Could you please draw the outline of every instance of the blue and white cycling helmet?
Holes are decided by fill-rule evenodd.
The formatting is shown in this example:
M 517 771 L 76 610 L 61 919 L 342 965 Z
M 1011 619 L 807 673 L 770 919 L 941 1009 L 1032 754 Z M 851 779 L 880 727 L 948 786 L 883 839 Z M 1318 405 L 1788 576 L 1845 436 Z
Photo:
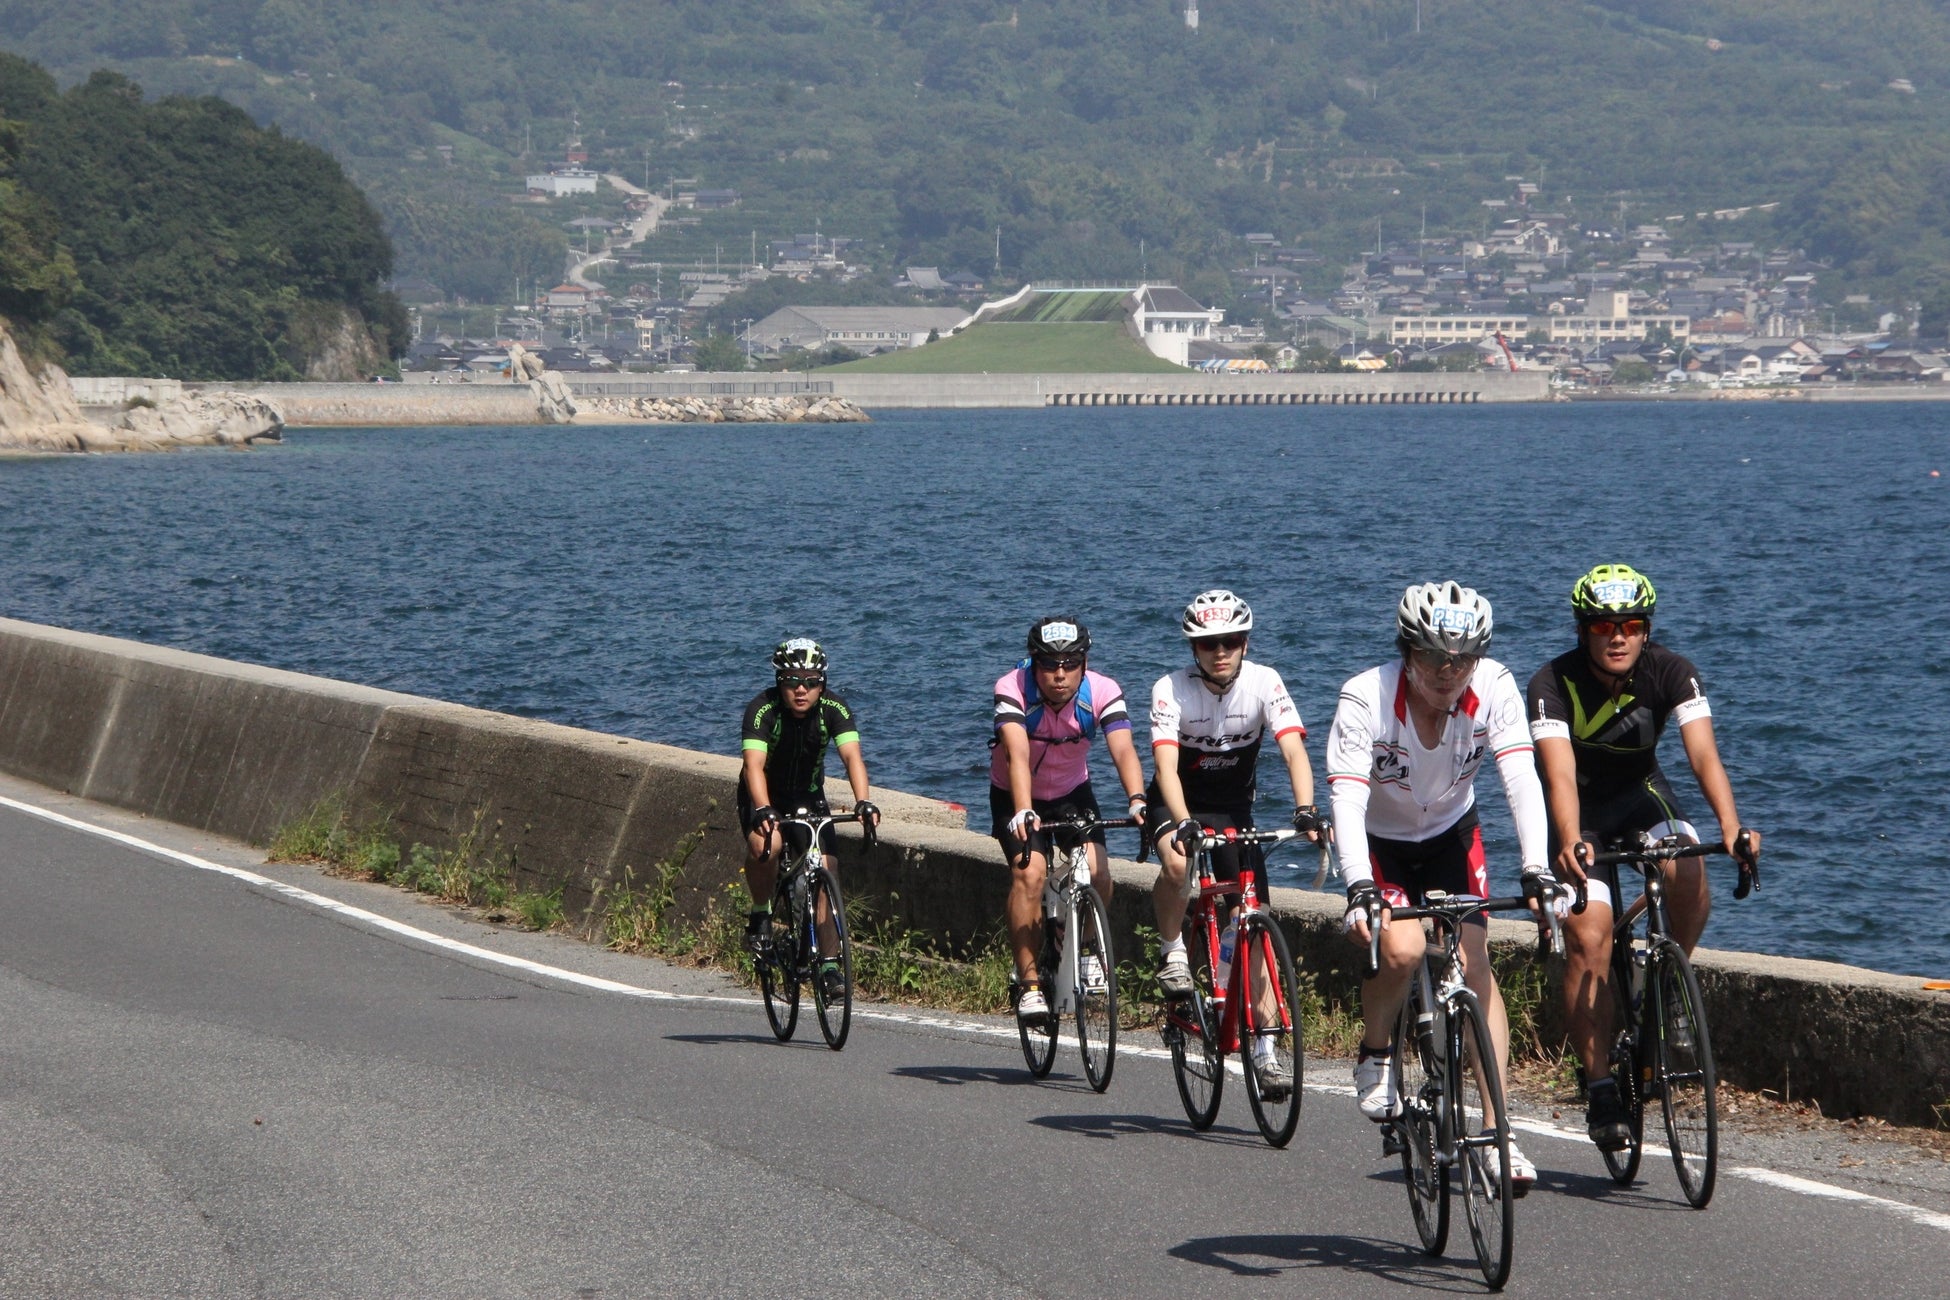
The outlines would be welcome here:
M 1408 587 L 1398 607 L 1398 642 L 1404 650 L 1420 648 L 1447 654 L 1482 655 L 1492 640 L 1493 622 L 1490 603 L 1472 589 L 1451 581 L 1442 583 L 1425 583 Z

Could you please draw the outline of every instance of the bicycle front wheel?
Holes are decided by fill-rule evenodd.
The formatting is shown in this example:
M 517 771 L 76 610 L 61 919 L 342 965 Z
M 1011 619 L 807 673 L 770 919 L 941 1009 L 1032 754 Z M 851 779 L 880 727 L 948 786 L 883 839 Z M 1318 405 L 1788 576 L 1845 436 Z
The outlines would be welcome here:
M 1422 979 L 1413 979 L 1397 1023 L 1392 1064 L 1401 1113 L 1393 1122 L 1399 1142 L 1404 1177 L 1419 1238 L 1427 1255 L 1439 1256 L 1446 1246 L 1450 1223 L 1450 1167 L 1438 1159 L 1448 1077 L 1444 1061 L 1445 1042 L 1434 1016 L 1423 1024 Z
M 755 962 L 768 1020 L 778 1041 L 789 1041 L 795 1032 L 799 1011 L 801 955 L 800 946 L 800 889 L 780 892 L 775 900 L 767 928 L 771 956 Z
M 1476 1000 L 1465 991 L 1450 1002 L 1450 1076 L 1455 1086 L 1453 1121 L 1460 1160 L 1463 1204 L 1478 1262 L 1491 1289 L 1500 1289 L 1508 1280 L 1512 1262 L 1514 1227 L 1514 1193 L 1511 1173 L 1508 1113 L 1491 1036 Z
M 1717 1160 L 1717 1082 L 1704 1006 L 1697 978 L 1681 946 L 1670 940 L 1662 940 L 1653 954 L 1649 989 L 1654 1000 L 1652 1014 L 1647 1017 L 1647 1032 L 1657 1035 L 1650 1058 L 1654 1062 L 1653 1083 L 1659 1096 L 1673 1160 L 1685 1199 L 1695 1208 L 1705 1208 L 1714 1190 Z
M 1023 1055 L 1033 1078 L 1042 1079 L 1049 1074 L 1053 1064 L 1057 1042 L 1057 1015 L 1052 1009 L 1041 1017 L 1026 1020 L 1018 1014 L 1017 1022 Z M 1038 978 L 1046 999 L 1052 999 L 1055 987 L 1054 978 L 1056 966 L 1054 924 L 1046 917 L 1043 923 L 1044 937 L 1038 960 Z
M 1249 1102 L 1262 1136 L 1275 1147 L 1286 1147 L 1296 1131 L 1300 1115 L 1303 1056 L 1297 977 L 1284 934 L 1263 914 L 1253 914 L 1240 928 L 1233 978 L 1242 980 L 1244 1030 L 1241 1035 L 1241 1057 Z
M 1094 888 L 1086 884 L 1080 892 L 1076 912 L 1077 932 L 1074 937 L 1078 959 L 1075 1018 L 1078 1044 L 1088 1082 L 1094 1091 L 1105 1092 L 1110 1082 L 1115 1062 L 1118 1010 L 1116 972 L 1107 912 Z
M 1164 1035 L 1170 1047 L 1174 1076 L 1184 1109 L 1194 1130 L 1209 1129 L 1216 1117 L 1225 1081 L 1224 1058 L 1218 1047 L 1219 1020 L 1223 1007 L 1213 997 L 1211 956 L 1204 917 L 1188 916 L 1183 933 L 1195 988 L 1189 996 L 1172 1000 L 1167 1007 Z
M 835 878 L 822 866 L 813 880 L 813 906 L 808 908 L 808 920 L 817 918 L 817 902 L 823 898 L 827 906 L 836 937 L 836 950 L 831 956 L 819 957 L 816 927 L 810 937 L 811 951 L 817 958 L 812 975 L 813 1000 L 822 1033 L 829 1047 L 836 1051 L 843 1047 L 849 1031 L 852 994 L 850 942 L 840 893 Z

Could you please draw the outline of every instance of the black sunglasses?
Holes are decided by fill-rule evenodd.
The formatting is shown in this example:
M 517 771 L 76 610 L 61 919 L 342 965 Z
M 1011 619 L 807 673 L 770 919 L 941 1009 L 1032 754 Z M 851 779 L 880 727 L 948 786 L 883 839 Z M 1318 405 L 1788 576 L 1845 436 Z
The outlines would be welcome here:
M 1247 643 L 1246 636 L 1234 634 L 1220 637 L 1200 638 L 1193 642 L 1195 649 L 1208 649 L 1216 651 L 1233 651 L 1243 648 Z
M 780 688 L 795 690 L 803 688 L 810 689 L 823 688 L 826 678 L 822 675 L 807 675 L 805 676 L 780 674 L 777 679 Z
M 1070 671 L 1083 667 L 1086 661 L 1085 656 L 1079 654 L 1058 656 L 1045 655 L 1035 657 L 1035 663 L 1038 667 L 1053 671 Z

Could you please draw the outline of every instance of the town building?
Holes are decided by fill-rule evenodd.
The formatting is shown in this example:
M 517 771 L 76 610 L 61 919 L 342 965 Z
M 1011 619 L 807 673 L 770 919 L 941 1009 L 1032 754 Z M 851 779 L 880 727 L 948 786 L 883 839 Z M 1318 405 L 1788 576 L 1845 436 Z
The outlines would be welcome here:
M 1188 365 L 1191 342 L 1210 338 L 1213 327 L 1224 321 L 1223 308 L 1206 308 L 1176 286 L 1142 284 L 1132 294 L 1130 319 L 1140 338 L 1153 354 L 1179 365 Z
M 750 327 L 745 337 L 753 352 L 773 356 L 789 350 L 816 350 L 834 345 L 865 353 L 917 347 L 928 341 L 930 334 L 945 335 L 968 319 L 961 308 L 872 306 L 862 307 L 807 306 L 781 308 Z

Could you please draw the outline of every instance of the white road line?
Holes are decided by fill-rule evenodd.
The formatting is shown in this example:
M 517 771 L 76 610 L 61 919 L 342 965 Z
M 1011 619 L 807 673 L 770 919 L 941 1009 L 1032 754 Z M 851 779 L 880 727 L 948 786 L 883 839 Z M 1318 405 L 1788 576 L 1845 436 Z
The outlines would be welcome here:
M 646 1000 L 757 1006 L 757 998 L 668 992 L 589 975 L 489 950 L 414 927 L 370 911 L 243 869 L 218 863 L 1 795 L 0 806 L 198 869 L 222 875 L 320 909 L 441 950 L 593 990 Z M 1886 1210 L 1919 1225 L 1950 1232 L 1950 1216 L 1903 1202 L 1759 1167 L 1726 1167 L 1726 1174 L 1803 1195 L 1857 1203 Z M 856 1009 L 855 1018 L 1012 1040 L 1018 1037 L 1014 1027 L 918 1013 Z M 1580 1142 L 1587 1140 L 1582 1132 L 1541 1121 L 1512 1118 L 1514 1129 L 1535 1135 Z M 1162 1048 L 1120 1047 L 1120 1054 L 1169 1061 L 1170 1052 Z M 1304 1090 L 1328 1095 L 1353 1096 L 1352 1086 L 1308 1082 Z M 1226 1066 L 1231 1076 L 1240 1077 L 1243 1070 L 1235 1057 L 1227 1057 Z M 1644 1154 L 1669 1157 L 1667 1150 L 1648 1143 Z

